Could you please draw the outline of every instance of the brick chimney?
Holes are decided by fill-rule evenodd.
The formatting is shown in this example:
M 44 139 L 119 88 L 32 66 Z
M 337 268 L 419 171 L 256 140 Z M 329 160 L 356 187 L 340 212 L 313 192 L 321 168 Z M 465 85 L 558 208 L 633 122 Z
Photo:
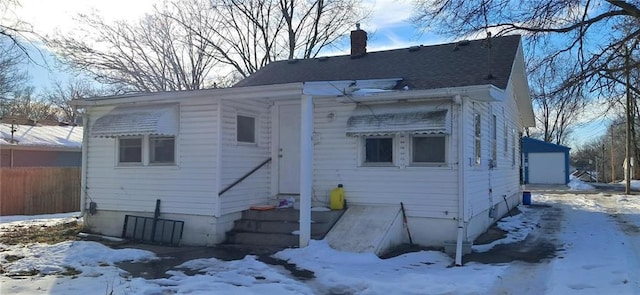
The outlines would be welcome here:
M 367 39 L 367 35 L 366 31 L 360 29 L 360 25 L 358 22 L 356 25 L 356 30 L 352 31 L 350 36 L 351 40 L 351 58 L 356 58 L 363 57 L 366 53 Z

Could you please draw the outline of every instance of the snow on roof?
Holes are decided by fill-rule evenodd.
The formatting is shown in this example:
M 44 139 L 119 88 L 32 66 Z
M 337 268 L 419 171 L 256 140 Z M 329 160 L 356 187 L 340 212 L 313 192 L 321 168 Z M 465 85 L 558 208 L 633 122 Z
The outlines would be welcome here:
M 13 138 L 16 142 L 12 143 L 11 140 L 11 124 L 2 123 L 4 124 L 0 124 L 0 144 L 4 145 L 27 146 L 40 146 L 57 147 L 80 148 L 82 144 L 83 132 L 83 127 L 77 126 L 42 126 L 20 125 L 13 125 L 17 129 L 15 132 Z

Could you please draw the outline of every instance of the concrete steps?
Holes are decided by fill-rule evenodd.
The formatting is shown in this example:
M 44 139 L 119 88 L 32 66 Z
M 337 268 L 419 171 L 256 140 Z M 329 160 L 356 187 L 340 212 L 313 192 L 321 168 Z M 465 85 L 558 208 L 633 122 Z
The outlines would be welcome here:
M 242 212 L 242 218 L 235 221 L 233 229 L 227 233 L 227 239 L 225 244 L 244 248 L 261 247 L 273 247 L 286 248 L 299 246 L 299 236 L 296 234 L 299 229 L 299 211 L 292 208 L 259 211 L 261 210 L 247 210 Z M 312 239 L 322 239 L 345 211 L 339 210 L 333 210 L 331 211 L 312 211 L 311 217 L 312 221 L 311 226 L 311 231 Z

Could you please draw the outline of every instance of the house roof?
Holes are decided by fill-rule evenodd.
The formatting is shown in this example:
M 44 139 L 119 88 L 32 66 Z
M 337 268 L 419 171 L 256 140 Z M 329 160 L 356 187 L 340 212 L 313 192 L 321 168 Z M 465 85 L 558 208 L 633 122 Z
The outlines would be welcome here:
M 399 78 L 404 79 L 395 87 L 399 89 L 407 86 L 411 89 L 430 89 L 491 84 L 502 89 L 506 88 L 520 43 L 520 36 L 512 35 L 492 38 L 488 41 L 485 39 L 428 46 L 417 46 L 408 48 L 367 53 L 362 57 L 352 59 L 350 55 L 278 61 L 269 64 L 249 77 L 237 83 L 234 87 L 253 86 L 296 82 Z
M 522 149 L 524 153 L 537 152 L 567 152 L 571 149 L 565 146 L 543 141 L 536 139 L 528 137 L 522 137 Z
M 64 148 L 81 148 L 83 135 L 83 127 L 75 126 L 49 126 L 13 125 L 16 130 L 13 136 L 15 142 L 11 143 L 11 124 L 4 123 L 0 125 L 0 144 L 4 146 L 9 145 L 15 147 L 41 147 Z

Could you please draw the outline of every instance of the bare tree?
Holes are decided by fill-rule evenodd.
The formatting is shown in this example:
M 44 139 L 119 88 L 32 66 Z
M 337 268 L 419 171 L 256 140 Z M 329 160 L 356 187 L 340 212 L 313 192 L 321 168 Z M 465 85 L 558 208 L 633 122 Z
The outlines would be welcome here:
M 136 24 L 122 22 L 109 23 L 95 15 L 80 15 L 79 20 L 82 30 L 73 35 L 59 36 L 49 42 L 65 63 L 77 70 L 87 72 L 99 82 L 121 87 L 126 91 L 160 91 L 205 88 L 216 84 L 231 85 L 239 79 L 253 73 L 271 61 L 284 58 L 306 58 L 315 56 L 322 50 L 346 34 L 353 25 L 363 19 L 365 12 L 361 5 L 361 0 L 320 0 L 314 1 L 292 0 L 219 0 L 215 1 L 199 0 L 165 2 Z
M 524 34 L 527 39 L 528 50 L 532 55 L 543 56 L 537 64 L 529 64 L 531 71 L 550 64 L 561 62 L 575 61 L 578 66 L 572 72 L 568 72 L 562 77 L 556 77 L 564 82 L 560 86 L 570 87 L 578 82 L 595 88 L 604 77 L 601 72 L 606 64 L 619 57 L 620 51 L 630 42 L 637 39 L 640 35 L 639 23 L 640 17 L 639 1 L 635 0 L 624 1 L 618 0 L 588 0 L 532 1 L 498 0 L 484 0 L 479 3 L 461 0 L 441 1 L 419 0 L 415 20 L 426 27 L 451 36 L 461 37 L 480 32 L 490 31 L 497 35 L 517 33 Z M 630 66 L 637 68 L 640 64 L 636 62 Z
M 10 105 L 14 96 L 14 92 L 22 90 L 28 80 L 28 76 L 24 68 L 24 64 L 28 56 L 28 52 L 26 48 L 22 43 L 23 35 L 31 30 L 29 25 L 17 19 L 13 10 L 20 3 L 15 0 L 0 0 L 0 116 L 3 116 L 10 112 Z
M 79 15 L 79 21 L 83 26 L 82 35 L 70 36 L 59 36 L 49 42 L 65 63 L 78 70 L 90 73 L 91 77 L 102 83 L 122 88 L 123 92 L 143 92 L 185 90 L 205 88 L 209 74 L 216 64 L 211 46 L 184 29 L 168 16 L 169 12 L 163 8 L 156 8 L 154 13 L 147 15 L 137 23 L 133 24 L 122 21 L 109 23 L 95 15 Z M 203 37 L 211 36 L 207 32 L 201 31 Z
M 553 64 L 548 67 L 540 69 L 531 76 L 530 82 L 535 113 L 537 124 L 534 130 L 527 129 L 527 133 L 539 133 L 538 137 L 547 142 L 551 142 L 562 145 L 566 144 L 569 137 L 573 130 L 573 128 L 581 117 L 586 106 L 586 102 L 582 97 L 577 87 L 559 87 L 556 77 L 561 76 L 568 66 L 565 64 L 561 65 Z M 561 89 L 553 92 L 553 89 Z
M 577 169 L 595 172 L 599 172 L 595 175 L 600 180 L 604 181 L 607 176 L 605 171 L 607 170 L 609 164 L 606 154 L 603 152 L 604 136 L 590 141 L 576 148 L 571 150 L 571 165 Z M 604 164 L 605 169 L 602 168 Z
M 48 102 L 60 112 L 59 119 L 61 121 L 76 124 L 79 116 L 78 110 L 70 103 L 73 101 L 107 94 L 107 93 L 96 88 L 93 84 L 86 80 L 77 79 L 73 79 L 64 83 L 57 81 L 53 83 L 50 89 L 45 90 L 44 98 Z
M 27 56 L 22 51 L 21 47 L 15 41 L 0 38 L 0 118 L 11 115 L 14 112 L 17 101 L 21 95 L 30 91 L 27 84 L 29 80 L 27 73 L 24 66 L 27 60 Z
M 29 56 L 29 51 L 23 44 L 24 41 L 28 39 L 26 35 L 33 35 L 32 27 L 27 23 L 18 19 L 15 14 L 13 9 L 21 4 L 16 0 L 0 0 L 0 41 L 6 44 L 11 44 L 24 54 Z
M 35 122 L 40 121 L 50 121 L 57 122 L 57 111 L 53 108 L 51 103 L 44 99 L 34 96 L 34 87 L 24 87 L 14 92 L 14 97 L 3 109 L 3 117 L 9 117 L 29 119 Z
M 2 42 L 0 39 L 0 106 L 7 103 L 8 101 L 12 99 L 12 93 L 23 87 L 28 79 L 26 72 L 21 68 L 24 61 L 24 55 L 20 54 L 17 49 L 15 44 L 6 44 L 9 42 Z
M 26 57 L 27 61 L 42 67 L 48 67 L 43 54 L 40 50 L 40 46 L 44 39 L 41 35 L 35 32 L 30 24 L 20 19 L 15 12 L 15 8 L 20 6 L 20 0 L 0 0 L 0 42 L 4 46 L 9 46 L 13 48 L 14 54 L 18 54 L 22 57 Z M 39 55 L 40 58 L 34 58 L 34 54 Z
M 360 0 L 318 0 L 314 1 L 292 0 L 221 0 L 213 1 L 193 0 L 189 2 L 174 2 L 175 11 L 181 11 L 176 19 L 188 30 L 216 49 L 216 59 L 229 66 L 242 77 L 246 77 L 272 61 L 280 59 L 308 58 L 317 56 L 321 50 L 334 43 L 350 31 L 354 24 L 363 20 L 368 15 Z M 202 36 L 201 31 L 211 32 L 214 36 Z M 200 19 L 199 23 L 188 22 L 194 19 Z
M 447 1 L 418 0 L 415 20 L 422 25 L 442 33 L 459 38 L 484 32 L 491 32 L 496 35 L 517 33 L 525 35 L 530 56 L 529 61 L 536 57 L 543 57 L 528 63 L 529 70 L 538 71 L 558 63 L 575 63 L 577 67 L 555 78 L 560 82 L 552 89 L 545 90 L 552 96 L 574 88 L 574 95 L 588 99 L 602 98 L 615 105 L 621 94 L 627 92 L 626 99 L 640 95 L 637 84 L 626 82 L 629 72 L 637 72 L 640 67 L 640 59 L 627 59 L 638 46 L 640 35 L 640 0 L 570 0 L 548 1 L 487 0 L 478 1 L 451 0 Z M 627 147 L 631 140 L 631 136 L 627 136 Z M 627 111 L 630 115 L 632 107 L 627 107 Z M 631 122 L 633 117 L 627 116 L 627 121 Z

